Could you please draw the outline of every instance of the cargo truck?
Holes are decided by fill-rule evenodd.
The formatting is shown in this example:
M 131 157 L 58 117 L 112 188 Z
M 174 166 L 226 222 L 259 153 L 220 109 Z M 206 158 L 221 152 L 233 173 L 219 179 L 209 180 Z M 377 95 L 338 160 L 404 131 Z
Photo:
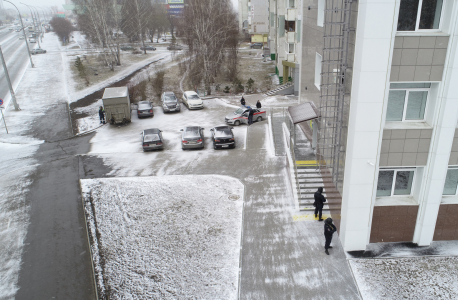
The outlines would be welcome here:
M 131 106 L 127 87 L 116 87 L 114 88 L 105 88 L 104 93 L 102 98 L 105 114 L 106 120 L 112 124 L 123 124 L 131 122 Z

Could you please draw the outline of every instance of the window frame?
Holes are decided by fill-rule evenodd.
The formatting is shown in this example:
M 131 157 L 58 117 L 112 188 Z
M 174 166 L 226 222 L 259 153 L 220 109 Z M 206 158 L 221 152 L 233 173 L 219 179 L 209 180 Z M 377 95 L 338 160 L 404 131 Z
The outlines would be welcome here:
M 404 103 L 402 119 L 401 121 L 392 121 L 388 120 L 385 122 L 424 122 L 426 121 L 427 111 L 428 104 L 430 96 L 431 86 L 428 88 L 401 88 L 395 89 L 389 88 L 389 93 L 392 91 L 406 91 L 406 94 L 404 99 Z M 427 96 L 425 104 L 425 110 L 424 114 L 423 119 L 405 120 L 409 98 L 409 93 L 413 91 L 413 92 L 420 91 L 425 91 L 427 92 Z M 430 82 L 426 82 L 424 83 L 428 83 Z
M 450 195 L 448 194 L 444 194 L 445 185 L 445 180 L 444 182 L 444 189 L 443 187 L 442 197 L 454 197 L 458 195 L 458 183 L 455 189 L 455 194 Z M 457 170 L 458 168 L 458 166 L 449 166 L 448 165 L 447 172 L 452 169 Z M 445 177 L 445 179 L 446 181 L 447 177 Z
M 287 8 L 291 8 L 289 9 L 295 8 L 296 1 L 295 0 L 287 0 Z M 291 2 L 292 1 L 293 1 L 293 6 L 290 6 Z
M 408 168 L 380 168 L 377 172 L 384 171 L 394 171 L 394 173 L 391 190 L 390 195 L 391 196 L 376 196 L 376 198 L 391 197 L 396 197 L 400 198 L 404 197 L 408 197 L 412 196 L 413 192 L 413 188 L 415 184 L 416 176 L 416 168 L 410 168 L 406 167 Z M 399 171 L 413 171 L 413 177 L 411 186 L 411 190 L 409 195 L 394 195 L 395 184 L 398 170 Z M 378 184 L 378 176 L 377 178 L 377 186 Z M 377 187 L 376 189 L 376 194 L 377 192 Z
M 317 90 L 321 90 L 321 86 L 320 88 L 321 82 L 322 64 L 322 55 L 317 52 L 316 53 L 315 60 L 315 64 L 314 85 L 319 89 Z
M 444 8 L 446 0 L 442 0 L 442 4 L 440 16 L 438 29 L 419 29 L 420 18 L 421 16 L 421 11 L 423 3 L 423 0 L 418 0 L 419 2 L 417 10 L 417 15 L 415 27 L 415 30 L 411 31 L 400 31 L 396 30 L 397 33 L 404 33 L 404 32 L 408 33 L 419 32 L 423 33 L 426 32 L 441 32 L 442 30 L 443 16 Z M 398 19 L 399 17 L 399 11 L 398 13 Z

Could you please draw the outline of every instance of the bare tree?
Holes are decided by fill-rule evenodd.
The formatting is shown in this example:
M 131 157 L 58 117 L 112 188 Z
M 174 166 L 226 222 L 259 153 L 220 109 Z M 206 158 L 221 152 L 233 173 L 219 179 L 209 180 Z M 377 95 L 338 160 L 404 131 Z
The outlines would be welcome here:
M 51 27 L 52 26 L 53 30 L 57 35 L 61 41 L 65 42 L 69 42 L 70 35 L 75 29 L 70 21 L 66 19 L 57 17 L 53 17 L 50 22 Z

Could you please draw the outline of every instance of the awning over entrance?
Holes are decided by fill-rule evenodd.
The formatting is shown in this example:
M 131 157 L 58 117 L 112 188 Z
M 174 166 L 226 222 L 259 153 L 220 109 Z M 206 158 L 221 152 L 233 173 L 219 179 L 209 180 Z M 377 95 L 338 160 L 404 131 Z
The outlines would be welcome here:
M 307 121 L 311 120 L 316 119 L 320 116 L 319 111 L 312 102 L 308 102 L 293 106 L 289 106 L 288 109 L 289 114 L 294 124 L 296 124 Z

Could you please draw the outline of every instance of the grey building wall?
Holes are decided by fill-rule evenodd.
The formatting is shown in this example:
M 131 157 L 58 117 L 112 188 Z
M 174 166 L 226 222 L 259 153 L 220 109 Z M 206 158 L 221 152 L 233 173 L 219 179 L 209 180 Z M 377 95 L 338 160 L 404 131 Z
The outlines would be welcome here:
M 449 38 L 448 36 L 401 36 L 397 36 L 394 43 L 393 56 L 390 78 L 390 82 L 403 81 L 441 81 L 443 73 L 445 59 Z
M 431 141 L 432 129 L 393 129 L 391 130 L 384 130 L 383 134 L 379 167 L 394 166 L 422 166 L 426 165 Z
M 452 145 L 452 147 L 449 160 L 449 165 L 458 165 L 458 129 L 455 129 L 454 139 Z

